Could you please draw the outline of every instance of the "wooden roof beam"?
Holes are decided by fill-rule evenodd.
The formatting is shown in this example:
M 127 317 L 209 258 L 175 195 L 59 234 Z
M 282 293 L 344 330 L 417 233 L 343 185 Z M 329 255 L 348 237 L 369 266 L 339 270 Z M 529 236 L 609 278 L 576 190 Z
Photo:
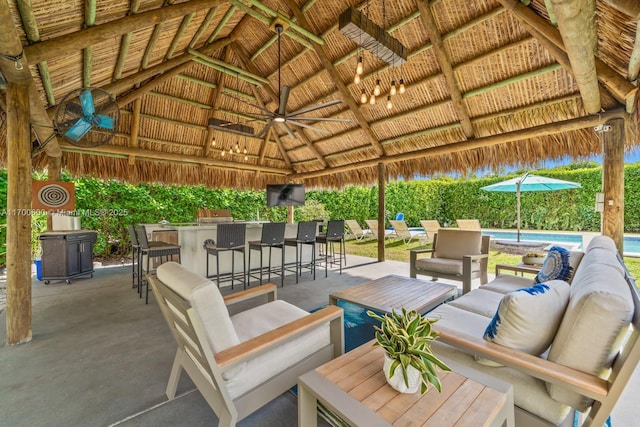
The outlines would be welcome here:
M 225 4 L 229 0 L 192 0 L 179 4 L 167 6 L 118 19 L 113 21 L 37 43 L 24 47 L 25 53 L 32 63 L 38 63 L 52 58 L 63 57 L 71 51 L 83 49 L 88 46 L 147 27 L 169 20 L 186 16 L 191 13 Z
M 640 20 L 640 3 L 636 0 L 605 0 L 603 1 L 617 10 L 629 16 L 634 20 Z
M 630 58 L 628 70 L 628 79 L 633 82 L 637 81 L 640 70 L 640 20 L 636 25 L 636 36 L 633 50 Z
M 515 16 L 531 33 L 535 37 L 544 45 L 548 42 L 552 43 L 566 53 L 560 32 L 532 10 L 516 0 L 498 0 L 501 4 Z M 595 60 L 598 79 L 621 105 L 627 105 L 627 111 L 631 111 L 629 107 L 635 97 L 638 88 L 602 61 L 596 57 Z M 572 72 L 570 68 L 566 71 Z
M 595 62 L 595 57 L 597 42 L 595 15 L 595 0 L 550 0 L 556 16 L 560 33 L 580 92 L 582 97 L 585 110 L 590 114 L 595 114 L 601 110 L 601 106 Z
M 12 15 L 7 0 L 0 0 L 0 50 L 3 54 L 21 58 L 14 61 L 0 57 L 0 70 L 8 83 L 29 86 L 30 109 L 33 129 L 41 142 L 48 141 L 44 148 L 47 155 L 51 157 L 61 157 L 61 150 L 50 119 L 40 97 L 29 68 L 28 57 L 24 57 L 22 44 L 16 32 Z
M 431 41 L 436 58 L 445 77 L 450 94 L 453 106 L 461 123 L 464 132 L 467 138 L 474 138 L 474 130 L 470 119 L 470 115 L 463 101 L 462 95 L 454 73 L 451 61 L 447 53 L 440 33 L 437 27 L 431 8 L 428 3 L 428 0 L 420 0 L 417 2 L 423 25 Z
M 189 44 L 189 48 L 194 48 L 210 24 L 215 15 L 217 8 L 217 6 L 210 8 L 205 18 L 192 38 Z
M 595 115 L 582 117 L 533 127 L 465 141 L 458 142 L 390 156 L 380 159 L 372 159 L 353 165 L 346 165 L 318 171 L 299 173 L 289 177 L 292 179 L 301 180 L 323 176 L 336 173 L 340 173 L 367 167 L 373 167 L 382 162 L 386 164 L 453 153 L 487 147 L 532 138 L 538 138 L 587 128 L 602 124 L 614 118 L 628 118 L 628 114 L 621 108 Z
M 357 122 L 365 133 L 369 142 L 374 148 L 378 156 L 383 156 L 385 153 L 383 148 L 360 111 L 358 105 L 351 95 L 344 82 L 326 53 L 322 45 L 314 44 L 314 50 L 325 68 L 329 73 L 346 105 L 350 108 L 355 117 Z M 304 28 L 309 29 L 311 28 L 306 18 L 294 0 L 285 0 L 286 3 L 293 12 L 297 20 Z
M 201 156 L 187 155 L 175 153 L 160 152 L 138 148 L 134 148 L 107 144 L 101 146 L 88 148 L 80 147 L 63 142 L 62 149 L 67 152 L 76 152 L 96 155 L 117 156 L 124 158 L 133 155 L 138 158 L 159 161 L 164 161 L 176 163 L 212 166 L 227 169 L 233 169 L 251 171 L 257 171 L 274 174 L 287 175 L 293 173 L 293 170 L 276 168 L 257 165 L 243 162 L 223 161 L 217 159 L 205 158 Z M 197 149 L 202 147 L 193 147 Z

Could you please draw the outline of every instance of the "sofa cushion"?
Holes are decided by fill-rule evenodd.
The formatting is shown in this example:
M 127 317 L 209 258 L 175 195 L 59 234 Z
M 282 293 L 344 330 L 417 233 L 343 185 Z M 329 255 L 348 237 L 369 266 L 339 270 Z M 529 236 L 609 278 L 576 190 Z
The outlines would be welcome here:
M 482 287 L 453 300 L 447 304 L 481 315 L 485 317 L 492 318 L 496 312 L 498 306 L 504 295 L 500 293 L 489 290 L 486 290 Z
M 571 279 L 579 262 L 576 262 L 577 254 L 572 263 L 571 260 L 571 253 L 567 249 L 557 246 L 553 246 L 548 252 L 540 270 L 534 279 L 534 283 L 541 283 L 553 280 L 561 280 L 569 282 Z
M 418 270 L 424 270 L 432 272 L 438 272 L 442 274 L 462 276 L 463 272 L 463 261 L 458 259 L 438 258 L 421 258 L 416 260 L 415 267 Z M 480 270 L 480 263 L 471 263 L 471 271 L 475 272 Z
M 461 230 L 454 230 L 440 229 L 437 234 L 436 244 L 434 257 L 439 258 L 445 258 L 462 260 L 465 255 L 476 255 L 481 253 L 482 234 L 481 231 Z
M 238 397 L 272 377 L 282 372 L 324 347 L 330 344 L 330 337 L 329 324 L 313 329 L 247 361 L 244 368 L 239 375 L 234 375 L 227 383 L 229 392 L 232 398 Z M 234 315 L 231 319 L 241 341 L 243 342 L 308 315 L 309 313 L 280 299 L 253 308 Z
M 571 288 L 569 303 L 549 353 L 549 360 L 592 374 L 606 378 L 612 362 L 620 347 L 621 341 L 627 332 L 634 312 L 634 305 L 628 284 L 617 268 L 611 265 L 616 258 L 616 253 L 602 248 L 590 248 L 585 255 Z M 583 411 L 591 404 L 591 400 L 556 385 L 548 384 L 549 393 L 555 399 Z
M 489 283 L 481 286 L 481 289 L 495 292 L 503 294 L 507 294 L 516 290 L 533 286 L 533 279 L 529 277 L 518 276 L 511 274 L 499 274 Z
M 528 288 L 519 289 L 504 296 L 491 322 L 487 327 L 484 334 L 486 340 L 535 355 L 540 355 L 549 347 L 559 326 L 569 299 L 570 290 L 568 283 L 558 280 L 553 280 L 546 283 L 540 283 Z
M 157 278 L 190 303 L 204 328 L 212 351 L 216 353 L 240 343 L 240 339 L 236 333 L 223 298 L 217 287 L 214 283 L 200 275 L 188 270 L 176 262 L 167 262 L 157 267 Z

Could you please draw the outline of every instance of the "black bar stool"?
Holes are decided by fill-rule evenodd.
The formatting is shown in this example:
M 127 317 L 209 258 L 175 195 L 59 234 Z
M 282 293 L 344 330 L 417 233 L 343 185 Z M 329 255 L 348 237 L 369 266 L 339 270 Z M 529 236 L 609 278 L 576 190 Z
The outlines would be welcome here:
M 330 261 L 332 265 L 336 263 L 336 256 L 338 260 L 340 275 L 342 272 L 342 263 L 343 257 L 346 265 L 346 251 L 344 237 L 344 220 L 333 220 L 328 221 L 326 234 L 321 234 L 316 237 L 316 242 L 321 245 L 320 250 L 320 255 L 324 254 L 325 273 L 325 277 L 327 277 L 328 271 L 327 271 Z M 338 252 L 336 253 L 334 245 L 337 241 L 338 245 Z
M 136 235 L 135 226 L 132 224 L 128 224 L 128 232 L 130 240 L 132 247 L 132 288 L 138 288 L 137 277 L 138 279 L 138 273 L 137 268 L 139 264 L 139 254 L 140 246 Z
M 144 279 L 142 273 L 150 274 L 150 258 L 158 259 L 162 263 L 170 260 L 173 255 L 178 255 L 178 263 L 181 263 L 181 247 L 182 246 L 159 241 L 149 242 L 144 225 L 137 225 L 135 229 L 139 244 L 138 283 L 138 290 L 140 298 L 142 297 L 142 288 L 146 283 L 146 290 L 145 303 L 148 303 L 149 287 L 148 281 Z M 146 271 L 143 271 L 142 266 L 142 258 L 145 254 L 147 256 L 146 265 Z
M 243 267 L 241 278 L 243 289 L 246 289 L 246 266 L 245 253 L 246 227 L 246 223 L 222 223 L 217 225 L 217 242 L 213 243 L 209 243 L 205 242 L 204 248 L 207 253 L 207 260 L 206 265 L 207 270 L 206 277 L 210 278 L 214 276 L 209 274 L 209 255 L 216 256 L 216 271 L 215 275 L 218 288 L 222 281 L 231 281 L 231 286 L 233 290 L 234 282 L 239 275 L 235 273 L 235 253 L 238 252 L 242 254 Z M 231 272 L 220 274 L 220 253 L 231 251 Z
M 286 223 L 263 223 L 262 228 L 261 241 L 249 241 L 249 260 L 248 281 L 250 285 L 251 278 L 259 278 L 261 285 L 263 275 L 265 271 L 263 260 L 263 248 L 269 248 L 267 273 L 269 282 L 272 273 L 281 277 L 281 286 L 284 286 L 284 261 L 285 257 L 284 248 L 284 238 Z M 259 275 L 252 274 L 251 263 L 251 256 L 252 250 L 258 250 L 260 253 L 260 260 Z M 280 268 L 272 268 L 271 263 L 272 248 L 279 248 L 281 251 L 281 263 Z
M 285 238 L 285 246 L 292 246 L 296 248 L 296 259 L 295 263 L 296 283 L 298 283 L 298 277 L 301 276 L 303 268 L 307 268 L 313 272 L 313 277 L 315 281 L 315 248 L 317 225 L 316 221 L 310 221 L 306 222 L 298 222 L 297 235 L 295 238 Z M 306 264 L 304 264 L 302 258 L 302 248 L 306 245 L 311 247 L 311 260 Z

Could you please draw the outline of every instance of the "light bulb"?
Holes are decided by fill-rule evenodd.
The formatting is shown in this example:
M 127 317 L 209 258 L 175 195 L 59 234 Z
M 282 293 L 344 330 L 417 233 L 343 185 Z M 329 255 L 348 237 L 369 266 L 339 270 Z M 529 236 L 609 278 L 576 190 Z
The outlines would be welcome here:
M 247 154 L 247 151 L 246 146 L 243 151 L 243 154 Z
M 225 155 L 225 149 L 223 149 L 221 153 L 221 156 L 224 157 Z
M 403 79 L 400 79 L 400 83 L 399 92 L 400 94 L 404 94 L 406 90 L 405 86 L 404 81 Z
M 248 156 L 246 154 L 244 157 L 245 162 L 246 161 L 248 160 Z
M 236 141 L 235 150 L 238 154 L 240 151 L 239 145 Z
M 393 108 L 393 104 L 391 99 L 391 95 L 390 94 L 387 98 L 386 108 L 389 110 L 391 110 Z
M 216 145 L 216 138 L 214 137 L 211 143 L 211 145 L 215 147 Z
M 363 72 L 363 59 L 361 55 L 358 59 L 358 61 L 356 69 L 356 74 L 361 75 Z
M 379 96 L 381 92 L 380 80 L 378 79 L 377 78 L 376 83 L 373 93 L 375 96 Z
M 394 79 L 391 83 L 390 94 L 392 96 L 396 95 L 397 91 L 395 80 Z
M 376 101 L 376 97 L 375 93 L 373 94 L 371 95 L 373 96 L 371 96 L 369 101 L 370 105 L 375 105 Z
M 361 95 L 360 102 L 363 104 L 367 103 L 368 99 L 366 94 L 365 89 L 362 89 L 362 93 Z
M 361 81 L 360 76 L 359 74 L 356 74 L 354 78 L 354 84 L 358 85 L 360 82 Z

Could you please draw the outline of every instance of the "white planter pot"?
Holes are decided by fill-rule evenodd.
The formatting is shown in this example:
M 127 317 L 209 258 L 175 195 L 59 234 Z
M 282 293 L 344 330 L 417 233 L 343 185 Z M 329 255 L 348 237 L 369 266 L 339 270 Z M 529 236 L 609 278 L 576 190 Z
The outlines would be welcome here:
M 390 372 L 390 368 L 393 361 L 385 352 L 383 370 L 387 381 L 390 386 L 399 392 L 408 394 L 415 393 L 420 389 L 421 383 L 421 376 L 419 371 L 412 366 L 409 366 L 407 372 L 409 386 L 405 385 L 404 377 L 402 373 L 402 367 L 398 364 L 393 375 Z

